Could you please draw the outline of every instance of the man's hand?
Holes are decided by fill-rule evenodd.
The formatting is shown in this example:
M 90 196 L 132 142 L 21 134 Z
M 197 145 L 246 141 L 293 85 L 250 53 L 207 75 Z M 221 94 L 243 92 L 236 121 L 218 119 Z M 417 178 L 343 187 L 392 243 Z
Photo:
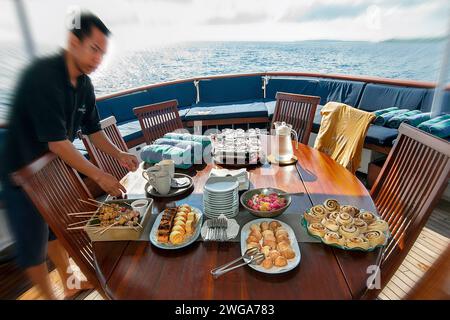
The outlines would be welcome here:
M 120 152 L 117 157 L 117 159 L 122 166 L 126 168 L 130 171 L 136 171 L 139 165 L 139 161 L 138 161 L 137 157 L 129 153 L 124 152 Z
M 99 176 L 94 179 L 95 181 L 104 191 L 113 196 L 122 196 L 122 192 L 126 194 L 127 191 L 124 186 L 120 184 L 120 183 L 115 177 L 110 174 L 103 172 L 99 175 Z

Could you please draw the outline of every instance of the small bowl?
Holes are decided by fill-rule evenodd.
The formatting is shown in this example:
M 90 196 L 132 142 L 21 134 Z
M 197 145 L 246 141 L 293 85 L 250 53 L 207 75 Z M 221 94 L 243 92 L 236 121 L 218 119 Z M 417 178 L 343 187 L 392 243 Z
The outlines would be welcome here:
M 258 217 L 269 218 L 275 217 L 280 215 L 290 206 L 291 202 L 291 196 L 286 194 L 286 192 L 282 190 L 274 188 L 259 188 L 257 189 L 252 189 L 245 192 L 241 195 L 240 201 L 243 207 L 247 210 L 254 215 Z M 266 194 L 277 193 L 277 195 L 286 199 L 286 205 L 282 208 L 276 210 L 268 211 L 263 211 L 255 210 L 251 208 L 247 205 L 247 201 L 252 198 L 253 195 L 258 194 Z
M 131 203 L 131 205 L 132 209 L 140 213 L 140 217 L 142 217 L 146 211 L 148 207 L 149 203 L 147 200 L 141 199 L 142 200 L 137 200 Z

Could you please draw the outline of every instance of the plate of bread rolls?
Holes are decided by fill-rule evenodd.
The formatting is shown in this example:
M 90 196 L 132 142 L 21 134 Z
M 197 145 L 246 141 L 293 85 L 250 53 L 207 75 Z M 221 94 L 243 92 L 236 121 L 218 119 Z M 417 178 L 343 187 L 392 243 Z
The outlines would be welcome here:
M 320 239 L 325 244 L 346 250 L 367 251 L 371 251 L 378 247 L 386 245 L 388 239 L 390 235 L 388 223 L 380 218 L 375 213 L 361 209 L 351 205 L 344 205 L 333 199 L 327 199 L 324 203 L 314 206 L 306 211 L 303 216 L 302 223 L 305 227 L 310 235 Z
M 301 257 L 300 251 L 295 234 L 291 227 L 285 223 L 275 219 L 263 218 L 251 221 L 243 226 L 241 233 L 241 251 L 243 255 L 248 248 L 256 247 L 265 255 L 265 259 L 259 264 L 249 264 L 250 267 L 260 272 L 274 274 L 283 273 L 292 270 L 299 264 Z
M 150 240 L 152 244 L 159 248 L 166 249 L 177 249 L 185 247 L 196 241 L 200 233 L 203 216 L 202 211 L 187 204 L 184 204 L 179 206 L 165 209 L 159 214 L 154 223 L 150 235 Z

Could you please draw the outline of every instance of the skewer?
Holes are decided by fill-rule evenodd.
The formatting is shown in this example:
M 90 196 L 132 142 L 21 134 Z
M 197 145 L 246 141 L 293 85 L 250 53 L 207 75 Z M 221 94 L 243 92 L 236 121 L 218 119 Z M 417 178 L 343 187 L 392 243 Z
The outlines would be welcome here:
M 87 211 L 85 212 L 79 212 L 69 213 L 66 215 L 70 216 L 84 214 L 92 214 L 98 212 L 96 211 Z
M 101 206 L 99 207 L 104 206 L 112 207 L 112 205 L 107 203 L 101 202 L 98 201 L 90 198 L 88 200 L 96 203 L 97 204 Z
M 144 227 L 138 222 L 136 222 L 137 224 L 140 228 L 144 229 Z
M 88 218 L 94 216 L 92 215 L 87 214 L 85 215 L 78 215 L 72 217 L 79 218 Z
M 94 225 L 85 226 L 77 227 L 70 227 L 66 229 L 68 230 L 76 230 L 85 229 L 85 228 L 98 226 L 101 224 L 96 224 Z
M 98 205 L 93 203 L 80 199 L 78 199 L 79 201 L 90 205 L 95 206 L 98 208 L 101 206 Z
M 68 226 L 71 226 L 80 224 L 89 222 L 91 219 L 87 219 L 89 220 L 86 220 L 78 222 L 68 224 Z
M 100 234 L 102 234 L 109 229 L 114 226 L 118 224 L 118 222 L 116 222 L 112 224 L 100 231 Z M 95 233 L 99 232 L 97 231 L 95 232 L 93 233 Z

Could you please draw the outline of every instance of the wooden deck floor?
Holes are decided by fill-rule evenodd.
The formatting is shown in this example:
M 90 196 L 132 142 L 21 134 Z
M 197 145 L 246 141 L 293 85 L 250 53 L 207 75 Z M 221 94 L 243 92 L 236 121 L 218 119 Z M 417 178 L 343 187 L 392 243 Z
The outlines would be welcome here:
M 433 213 L 410 252 L 401 266 L 386 287 L 379 295 L 379 299 L 384 300 L 395 300 L 404 298 L 413 286 L 421 278 L 434 262 L 445 250 L 450 243 L 450 203 L 446 201 L 441 201 Z M 61 281 L 55 269 L 50 274 L 50 278 L 55 290 L 58 299 L 64 299 Z M 37 289 L 33 287 L 27 291 L 18 298 L 19 300 L 42 299 Z M 85 292 L 75 298 L 78 300 L 102 300 L 101 295 L 95 290 L 90 292 Z

